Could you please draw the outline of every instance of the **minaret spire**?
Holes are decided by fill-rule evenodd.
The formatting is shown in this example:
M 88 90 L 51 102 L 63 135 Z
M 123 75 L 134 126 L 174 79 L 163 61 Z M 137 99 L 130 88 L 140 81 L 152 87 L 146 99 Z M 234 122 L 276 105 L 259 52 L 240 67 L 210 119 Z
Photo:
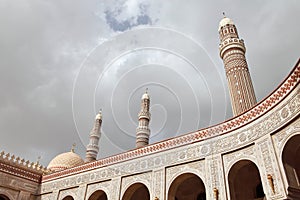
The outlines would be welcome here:
M 149 111 L 150 105 L 150 98 L 148 94 L 148 88 L 146 88 L 146 90 L 142 97 L 141 102 L 141 109 L 138 115 L 139 124 L 136 130 L 136 146 L 137 148 L 145 146 L 149 144 L 150 131 L 149 127 L 150 117 L 151 115 Z
M 90 140 L 88 145 L 87 145 L 85 162 L 89 162 L 94 161 L 98 158 L 97 157 L 99 150 L 99 146 L 98 146 L 101 133 L 100 131 L 102 123 L 102 110 L 100 109 L 99 113 L 96 115 L 95 120 L 94 126 L 90 133 Z
M 227 78 L 231 101 L 234 116 L 238 115 L 248 110 L 253 107 L 256 103 L 256 99 L 248 67 L 247 62 L 245 56 L 246 49 L 243 40 L 239 38 L 237 30 L 232 20 L 224 16 L 224 18 L 220 21 L 219 28 L 220 45 L 219 48 L 220 52 L 220 56 L 223 60 Z

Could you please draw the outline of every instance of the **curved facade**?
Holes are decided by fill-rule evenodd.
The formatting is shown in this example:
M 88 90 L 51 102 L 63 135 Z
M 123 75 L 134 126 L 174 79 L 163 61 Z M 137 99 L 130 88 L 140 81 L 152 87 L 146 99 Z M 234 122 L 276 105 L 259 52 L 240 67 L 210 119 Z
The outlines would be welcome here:
M 68 195 L 72 196 L 76 199 L 86 199 L 97 190 L 105 191 L 108 199 L 123 199 L 124 195 L 129 188 L 137 184 L 141 184 L 149 190 L 150 199 L 177 199 L 176 194 L 184 193 L 185 183 L 190 177 L 194 177 L 191 182 L 203 183 L 201 189 L 188 199 L 241 199 L 245 198 L 254 199 L 299 199 L 299 154 L 300 120 L 299 116 L 300 110 L 300 61 L 284 82 L 267 98 L 245 113 L 223 123 L 204 129 L 120 154 L 63 171 L 43 176 L 40 192 L 42 199 L 62 199 Z M 248 192 L 246 197 L 240 195 L 244 187 Z M 135 190 L 131 190 L 133 196 Z
M 290 74 L 277 89 L 262 101 L 246 111 L 239 111 L 240 114 L 233 118 L 220 124 L 156 143 L 140 147 L 117 155 L 83 164 L 60 171 L 49 173 L 38 165 L 27 163 L 26 167 L 18 160 L 8 158 L 4 154 L 0 154 L 0 198 L 8 199 L 77 200 L 133 200 L 137 199 L 168 200 L 197 200 L 212 199 L 216 200 L 225 199 L 231 200 L 248 199 L 300 199 L 300 161 L 300 59 Z M 227 20 L 221 26 L 233 25 L 233 21 Z M 250 81 L 250 77 L 246 79 Z

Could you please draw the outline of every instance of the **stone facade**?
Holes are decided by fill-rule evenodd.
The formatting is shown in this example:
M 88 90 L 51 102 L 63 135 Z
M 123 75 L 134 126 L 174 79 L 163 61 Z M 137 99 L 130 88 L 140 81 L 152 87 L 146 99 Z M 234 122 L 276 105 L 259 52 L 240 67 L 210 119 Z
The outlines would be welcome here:
M 40 193 L 40 188 L 41 184 L 42 174 L 46 172 L 46 168 L 43 167 L 37 163 L 30 163 L 30 162 L 15 156 L 8 153 L 1 152 L 0 155 L 0 199 L 22 200 L 32 200 L 37 199 Z
M 300 165 L 299 161 L 300 145 L 300 60 L 287 78 L 274 92 L 252 108 L 233 118 L 220 124 L 160 142 L 144 146 L 116 155 L 77 166 L 61 171 L 50 173 L 37 164 L 26 164 L 18 159 L 5 157 L 3 152 L 0 158 L 0 199 L 10 199 L 73 200 L 116 200 L 120 199 L 127 200 L 145 199 L 160 200 L 191 200 L 212 199 L 216 200 L 259 199 L 277 200 L 282 199 L 300 199 Z
M 294 199 L 289 196 L 289 179 L 286 174 L 282 156 L 286 143 L 293 137 L 300 135 L 300 63 L 298 62 L 292 73 L 281 86 L 262 102 L 244 114 L 218 125 L 192 133 L 137 149 L 60 172 L 44 176 L 42 181 L 40 194 L 42 199 L 61 199 L 68 194 L 75 199 L 88 199 L 93 192 L 103 190 L 109 199 L 122 199 L 124 193 L 130 186 L 140 182 L 148 188 L 150 199 L 168 199 L 169 189 L 176 178 L 184 174 L 194 174 L 202 180 L 205 187 L 206 199 L 231 199 L 229 182 L 228 178 L 231 170 L 236 163 L 245 160 L 250 161 L 257 166 L 264 193 L 267 199 Z M 299 190 L 300 188 L 293 188 Z

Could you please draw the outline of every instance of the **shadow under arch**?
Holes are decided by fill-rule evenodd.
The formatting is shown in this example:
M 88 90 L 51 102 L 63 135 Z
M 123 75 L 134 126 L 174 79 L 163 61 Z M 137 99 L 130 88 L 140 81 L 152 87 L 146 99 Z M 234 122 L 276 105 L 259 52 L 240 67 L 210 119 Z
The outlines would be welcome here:
M 300 199 L 300 136 L 299 134 L 291 137 L 286 143 L 283 149 L 282 154 L 282 161 L 284 168 L 288 184 L 288 196 L 292 198 Z
M 10 200 L 6 195 L 2 194 L 0 194 L 0 200 Z
M 231 168 L 229 172 L 228 177 L 230 196 L 231 200 L 250 199 L 262 200 L 265 199 L 265 195 L 263 190 L 261 178 L 258 168 L 255 163 L 249 160 L 241 160 L 237 162 L 231 167 Z
M 206 193 L 205 186 L 201 178 L 195 174 L 191 173 L 185 173 L 178 176 L 177 176 L 171 184 L 168 193 L 168 200 L 183 200 L 187 199 L 192 200 L 206 200 Z
M 146 200 L 150 200 L 150 194 L 148 189 L 144 184 L 140 183 L 134 183 L 134 184 L 127 188 L 127 189 L 124 194 L 122 198 L 122 200 L 142 200 L 140 199 Z
M 61 200 L 73 200 L 75 199 L 71 196 L 69 195 L 65 197 Z
M 107 194 L 102 190 L 98 190 L 94 192 L 93 192 L 89 198 L 87 199 L 90 200 L 107 200 L 108 198 L 107 199 Z

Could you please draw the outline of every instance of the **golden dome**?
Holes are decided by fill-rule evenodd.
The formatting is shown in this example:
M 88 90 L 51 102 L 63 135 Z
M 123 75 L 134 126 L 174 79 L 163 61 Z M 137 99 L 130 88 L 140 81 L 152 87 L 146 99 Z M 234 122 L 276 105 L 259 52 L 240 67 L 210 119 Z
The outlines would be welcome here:
M 82 158 L 78 155 L 75 153 L 71 151 L 72 152 L 68 152 L 57 155 L 56 157 L 51 160 L 47 168 L 52 171 L 55 172 L 60 171 L 77 166 L 84 164 L 84 162 Z

